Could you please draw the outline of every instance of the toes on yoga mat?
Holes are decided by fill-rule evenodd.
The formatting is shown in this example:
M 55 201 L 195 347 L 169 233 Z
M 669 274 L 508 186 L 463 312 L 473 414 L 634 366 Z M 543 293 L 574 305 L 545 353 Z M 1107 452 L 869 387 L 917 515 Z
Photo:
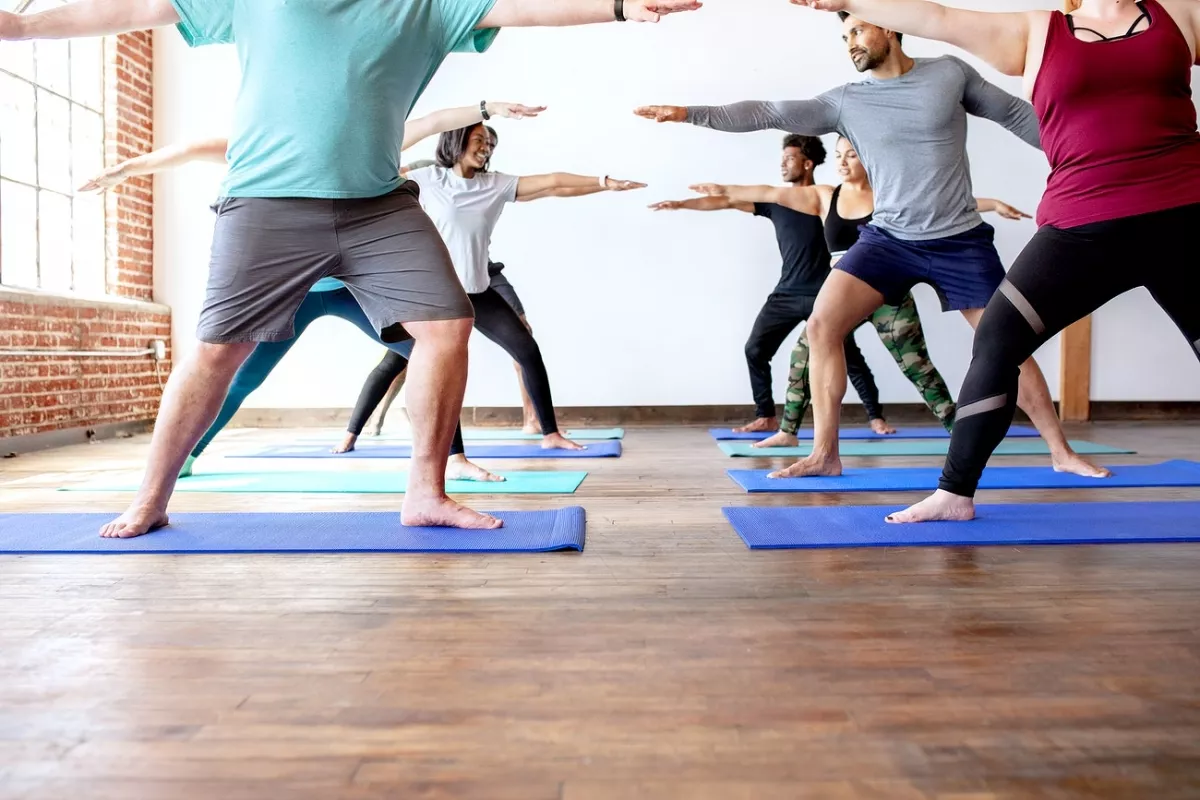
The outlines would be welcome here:
M 839 443 L 839 452 L 843 456 L 946 456 L 951 441 L 947 438 L 924 440 L 888 440 L 852 441 Z M 812 444 L 805 444 L 795 447 L 754 448 L 750 442 L 730 441 L 717 441 L 718 447 L 730 457 L 806 457 L 812 453 Z M 1040 439 L 1003 440 L 993 455 L 1045 455 L 1050 453 L 1046 443 Z M 1130 454 L 1134 451 L 1083 441 L 1070 441 L 1070 445 L 1081 455 L 1109 454 Z
M 997 466 L 985 469 L 979 489 L 1033 489 L 1181 487 L 1200 486 L 1200 463 L 1178 460 L 1148 465 L 1110 466 L 1113 474 L 1110 478 L 1100 479 L 1055 472 L 1051 467 Z M 749 493 L 793 493 L 895 491 L 931 491 L 936 488 L 941 474 L 941 467 L 905 467 L 901 468 L 846 469 L 841 477 L 768 478 L 769 470 L 727 470 L 729 477 Z
M 868 428 L 842 428 L 839 432 L 839 440 L 879 440 L 884 441 L 900 439 L 936 439 L 949 438 L 950 434 L 941 426 L 899 428 L 895 434 L 886 435 L 877 433 Z M 724 441 L 762 441 L 773 436 L 776 432 L 761 432 L 739 433 L 727 428 L 713 428 L 708 431 L 714 439 Z M 1012 426 L 1007 433 L 1008 438 L 1035 438 L 1040 436 L 1035 428 L 1024 426 Z M 813 429 L 802 429 L 796 432 L 797 439 L 812 440 L 814 433 Z
M 622 444 L 618 439 L 587 444 L 584 450 L 544 449 L 537 445 L 466 444 L 465 450 L 467 458 L 513 458 L 534 459 L 551 458 L 555 459 L 619 457 L 622 452 Z M 333 458 L 337 459 L 372 458 L 406 459 L 411 457 L 412 446 L 364 443 L 349 453 L 335 454 L 330 452 L 328 446 L 300 445 L 287 445 L 271 447 L 230 455 L 237 458 Z
M 902 509 L 894 506 L 825 506 L 770 508 L 724 508 L 724 515 L 750 549 L 768 549 L 930 546 L 1136 543 L 1187 542 L 1200 541 L 1200 502 L 1162 502 L 1158 503 L 1088 503 L 979 506 L 977 519 L 969 522 L 938 522 L 900 525 L 885 522 L 885 515 Z
M 113 514 L 0 514 L 0 553 L 122 554 L 133 553 L 249 553 L 330 552 L 541 552 L 584 549 L 586 518 L 581 506 L 556 510 L 527 512 L 488 512 L 505 521 L 501 529 L 481 531 L 401 526 L 398 512 L 340 513 L 199 513 L 172 515 L 171 526 L 131 539 L 102 539 L 97 534 L 101 526 L 115 519 Z
M 175 491 L 229 493 L 324 493 L 403 494 L 409 477 L 406 472 L 326 472 L 203 473 L 180 479 Z M 487 482 L 456 480 L 447 481 L 446 492 L 451 494 L 573 494 L 587 476 L 586 472 L 514 472 L 502 473 L 507 479 L 501 482 Z M 122 492 L 137 491 L 140 478 L 116 479 L 103 477 L 97 479 L 62 487 L 59 491 Z

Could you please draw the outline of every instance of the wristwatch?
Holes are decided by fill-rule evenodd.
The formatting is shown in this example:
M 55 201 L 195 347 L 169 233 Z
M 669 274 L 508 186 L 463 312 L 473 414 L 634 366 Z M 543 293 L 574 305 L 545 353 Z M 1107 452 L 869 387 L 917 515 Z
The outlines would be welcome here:
M 624 0 L 614 0 L 614 13 L 616 21 L 622 22 L 626 21 L 626 17 L 624 15 Z
M 490 120 L 490 115 L 487 109 L 487 101 L 480 101 L 480 109 L 481 115 L 483 120 L 486 121 Z

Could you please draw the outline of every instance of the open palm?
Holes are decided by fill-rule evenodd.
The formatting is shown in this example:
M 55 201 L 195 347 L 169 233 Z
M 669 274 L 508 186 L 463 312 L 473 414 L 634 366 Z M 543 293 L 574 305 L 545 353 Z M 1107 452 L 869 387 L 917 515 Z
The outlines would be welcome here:
M 624 7 L 624 15 L 627 20 L 639 22 L 657 22 L 665 15 L 696 10 L 702 7 L 702 3 L 697 0 L 629 0 Z
M 847 10 L 848 0 L 790 0 L 791 4 L 823 11 L 835 12 Z

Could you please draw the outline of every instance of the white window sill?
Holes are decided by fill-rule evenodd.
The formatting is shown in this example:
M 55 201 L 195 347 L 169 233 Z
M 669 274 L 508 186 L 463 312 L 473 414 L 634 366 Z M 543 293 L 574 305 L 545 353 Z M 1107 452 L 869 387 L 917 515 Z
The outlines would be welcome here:
M 79 307 L 109 309 L 118 309 L 145 313 L 170 314 L 171 310 L 169 306 L 153 302 L 115 296 L 93 297 L 5 286 L 0 286 L 0 302 L 4 301 L 26 303 L 33 305 L 55 306 L 64 305 Z

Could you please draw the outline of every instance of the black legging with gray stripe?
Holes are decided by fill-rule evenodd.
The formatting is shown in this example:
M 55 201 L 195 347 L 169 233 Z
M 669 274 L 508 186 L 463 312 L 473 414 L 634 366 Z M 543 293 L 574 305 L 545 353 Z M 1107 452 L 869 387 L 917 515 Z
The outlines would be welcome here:
M 1200 356 L 1200 267 L 1196 264 L 1194 235 L 1200 228 L 1200 204 L 1066 229 L 1043 226 L 1026 247 L 987 306 L 975 336 L 972 362 L 962 388 L 949 451 L 939 487 L 956 495 L 972 497 L 989 458 L 1006 434 L 1015 413 L 1020 365 L 1055 334 L 1126 291 L 1144 286 L 1185 336 L 1193 355 Z

